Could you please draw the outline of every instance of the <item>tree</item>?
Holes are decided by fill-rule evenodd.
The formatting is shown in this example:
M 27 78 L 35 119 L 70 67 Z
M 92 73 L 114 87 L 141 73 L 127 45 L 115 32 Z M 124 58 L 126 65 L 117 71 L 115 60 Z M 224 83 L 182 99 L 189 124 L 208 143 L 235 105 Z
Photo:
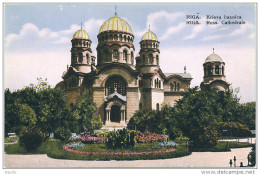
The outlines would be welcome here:
M 14 132 L 18 134 L 19 134 L 22 129 L 26 127 L 33 126 L 36 124 L 37 120 L 36 116 L 35 111 L 26 104 L 20 104 L 14 103 L 16 104 L 6 104 L 5 115 L 5 129 L 6 133 L 10 132 Z
M 136 112 L 132 118 L 129 121 L 127 128 L 130 129 L 134 130 L 135 129 L 140 131 L 143 132 L 146 130 L 160 134 L 169 134 L 170 128 L 174 125 L 177 123 L 174 123 L 174 118 L 170 118 L 172 110 L 173 109 L 168 106 L 164 106 L 161 111 L 157 111 L 153 110 L 154 111 L 150 111 L 144 112 L 146 111 L 140 111 Z
M 77 121 L 78 131 L 75 132 L 88 132 L 92 131 L 96 129 L 100 129 L 102 126 L 101 118 L 98 114 L 97 116 L 97 109 L 96 105 L 93 101 L 93 100 L 90 96 L 88 91 L 85 91 L 82 96 L 75 105 L 72 110 L 72 115 Z
M 53 132 L 59 127 L 65 127 L 67 128 L 71 125 L 68 123 L 73 123 L 74 119 L 70 114 L 70 112 L 66 105 L 65 93 L 58 89 L 51 88 L 46 79 L 44 80 L 40 78 L 37 80 L 39 81 L 37 85 L 32 84 L 20 90 L 12 92 L 8 89 L 5 90 L 5 111 L 9 111 L 10 108 L 8 108 L 9 105 L 20 104 L 25 104 L 33 110 L 34 110 L 37 120 L 36 124 L 43 132 L 48 133 Z M 9 125 L 8 123 L 13 121 L 8 120 L 8 113 L 6 113 L 6 129 Z M 15 124 L 18 125 L 18 123 Z
M 254 102 L 250 102 L 242 104 L 239 107 L 238 122 L 239 122 L 248 126 L 250 130 L 255 130 L 255 125 L 256 109 L 256 103 Z

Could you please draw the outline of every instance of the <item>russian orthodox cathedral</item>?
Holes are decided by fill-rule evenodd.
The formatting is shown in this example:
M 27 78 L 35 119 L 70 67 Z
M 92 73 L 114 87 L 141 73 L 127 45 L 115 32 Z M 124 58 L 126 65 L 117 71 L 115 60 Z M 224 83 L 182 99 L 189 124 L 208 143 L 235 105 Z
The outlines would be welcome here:
M 88 90 L 98 108 L 98 114 L 100 115 L 105 128 L 122 128 L 127 126 L 127 124 L 136 111 L 160 110 L 165 105 L 174 106 L 177 101 L 182 98 L 184 93 L 188 91 L 192 78 L 190 74 L 186 72 L 186 66 L 183 73 L 164 73 L 160 67 L 160 43 L 156 35 L 149 29 L 143 36 L 140 42 L 140 52 L 135 56 L 135 48 L 133 44 L 134 36 L 130 25 L 116 14 L 103 23 L 99 30 L 98 38 L 97 53 L 97 57 L 93 54 L 91 46 L 91 39 L 87 32 L 81 27 L 73 36 L 71 41 L 72 45 L 71 50 L 71 62 L 67 69 L 63 74 L 63 80 L 55 86 L 65 91 L 67 104 L 73 106 L 81 96 L 84 91 Z M 211 54 L 206 60 L 204 64 L 204 81 L 201 85 L 202 88 L 210 87 L 220 90 L 228 90 L 229 84 L 225 81 L 224 70 L 224 63 L 219 56 L 215 54 Z

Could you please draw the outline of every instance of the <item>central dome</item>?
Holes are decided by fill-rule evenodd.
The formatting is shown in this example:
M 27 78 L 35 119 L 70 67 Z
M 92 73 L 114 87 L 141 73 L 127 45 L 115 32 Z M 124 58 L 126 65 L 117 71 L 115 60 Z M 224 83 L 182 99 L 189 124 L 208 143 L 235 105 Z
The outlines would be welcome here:
M 123 19 L 117 16 L 119 15 L 115 14 L 114 17 L 109 18 L 106 22 L 105 21 L 101 27 L 100 26 L 99 33 L 101 33 L 105 31 L 120 31 L 125 32 L 132 33 L 132 30 L 129 24 Z
M 215 55 L 214 53 L 210 55 L 206 58 L 205 63 L 208 62 L 222 62 L 222 60 L 220 56 L 216 54 Z

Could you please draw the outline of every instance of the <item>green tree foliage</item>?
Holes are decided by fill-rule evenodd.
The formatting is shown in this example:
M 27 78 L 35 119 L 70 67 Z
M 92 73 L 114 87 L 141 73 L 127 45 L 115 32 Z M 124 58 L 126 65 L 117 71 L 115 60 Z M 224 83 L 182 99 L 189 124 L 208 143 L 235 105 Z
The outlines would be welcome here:
M 74 119 L 70 116 L 69 111 L 66 105 L 65 96 L 64 92 L 58 89 L 53 89 L 47 82 L 47 80 L 43 80 L 40 78 L 38 79 L 39 83 L 37 85 L 33 85 L 27 86 L 23 89 L 11 92 L 7 88 L 5 91 L 5 114 L 6 118 L 5 123 L 5 127 L 7 128 L 6 132 L 10 132 L 8 130 L 13 130 L 12 127 L 21 127 L 18 125 L 22 125 L 19 120 L 14 120 L 18 122 L 13 125 L 11 120 L 8 119 L 10 113 L 14 113 L 18 109 L 13 107 L 19 105 L 17 106 L 25 105 L 32 109 L 35 113 L 36 117 L 36 120 L 33 120 L 32 124 L 36 124 L 43 132 L 48 133 L 53 132 L 59 127 L 68 127 L 70 122 Z M 27 112 L 30 110 L 26 110 Z M 29 116 L 33 116 L 32 114 Z
M 247 126 L 242 124 L 238 122 L 218 122 L 216 126 L 218 130 L 221 135 L 221 136 L 225 136 L 242 137 L 247 137 L 252 135 L 248 127 Z
M 46 139 L 47 138 L 45 133 L 41 131 L 41 129 L 35 126 L 31 126 L 33 127 L 24 128 L 21 132 L 19 136 L 19 145 L 24 147 L 28 152 L 34 150 L 42 144 Z
M 6 104 L 5 117 L 5 129 L 6 133 L 11 132 L 13 132 L 19 134 L 22 129 L 26 127 L 33 126 L 36 124 L 37 120 L 36 116 L 35 111 L 26 104 L 20 104 L 14 103 L 16 104 Z
M 238 122 L 239 122 L 248 126 L 250 130 L 255 130 L 255 125 L 256 127 L 255 123 L 256 111 L 256 103 L 254 102 L 250 102 L 242 104 L 241 104 L 239 108 Z
M 254 104 L 240 105 L 239 100 L 233 91 L 223 92 L 219 92 L 208 90 L 201 91 L 197 86 L 187 92 L 182 99 L 179 100 L 175 106 L 171 108 L 166 106 L 162 111 L 151 111 L 143 112 L 145 111 L 137 112 L 130 120 L 128 126 L 129 129 L 135 129 L 142 131 L 142 132 L 147 129 L 152 132 L 169 134 L 170 138 L 173 139 L 184 136 L 189 137 L 193 142 L 195 146 L 211 147 L 217 144 L 218 133 L 217 124 L 220 122 L 236 122 L 244 120 L 243 122 L 246 123 L 245 119 L 241 114 L 241 110 L 247 106 L 247 111 L 252 111 L 249 118 L 253 118 Z M 238 123 L 237 130 L 241 129 L 241 132 L 248 131 L 245 126 Z M 255 121 L 251 120 L 252 126 Z M 244 117 L 247 114 L 243 113 Z
M 63 141 L 68 141 L 70 136 L 71 131 L 66 127 L 61 127 L 57 128 L 54 132 L 54 136 L 55 138 L 60 140 Z
M 174 118 L 170 118 L 170 114 L 172 109 L 168 106 L 164 106 L 161 111 L 146 111 L 148 112 L 140 111 L 136 112 L 132 118 L 129 121 L 127 128 L 133 130 L 135 129 L 140 131 L 143 132 L 146 130 L 150 130 L 148 131 L 153 132 L 160 134 L 169 134 L 169 129 L 173 122 L 174 122 Z
M 113 131 L 115 132 L 109 132 L 106 138 L 107 139 L 106 144 L 107 147 L 111 149 L 118 149 L 116 148 L 122 149 L 126 149 L 134 147 L 134 146 L 136 142 L 136 132 L 132 130 L 132 131 L 129 130 L 124 128 L 123 130 Z
M 90 95 L 88 91 L 85 91 L 82 96 L 76 104 L 72 109 L 72 115 L 77 121 L 77 122 L 73 124 L 77 125 L 77 128 L 78 130 L 74 132 L 90 132 L 96 129 L 100 129 L 102 126 L 101 118 L 97 113 L 97 109 L 96 105 Z

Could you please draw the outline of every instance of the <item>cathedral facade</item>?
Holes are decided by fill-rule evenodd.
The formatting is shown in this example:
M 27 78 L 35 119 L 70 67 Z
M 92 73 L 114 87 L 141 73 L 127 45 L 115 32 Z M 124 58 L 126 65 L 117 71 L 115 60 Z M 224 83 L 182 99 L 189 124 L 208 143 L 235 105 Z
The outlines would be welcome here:
M 121 18 L 116 14 L 103 23 L 99 30 L 97 50 L 97 57 L 93 54 L 91 46 L 91 39 L 87 32 L 81 28 L 73 35 L 71 53 L 71 64 L 63 74 L 63 80 L 55 86 L 65 91 L 67 104 L 73 106 L 81 96 L 84 91 L 88 90 L 98 108 L 98 113 L 101 117 L 104 127 L 109 128 L 121 128 L 126 126 L 130 118 L 138 111 L 160 110 L 163 105 L 173 106 L 183 95 L 190 87 L 190 83 L 192 79 L 191 75 L 184 70 L 184 73 L 164 73 L 160 67 L 160 51 L 159 47 L 160 43 L 156 35 L 149 29 L 143 36 L 140 42 L 140 52 L 135 56 L 135 48 L 133 44 L 134 36 L 130 26 L 125 20 Z M 213 74 L 205 75 L 204 80 L 206 80 L 203 86 L 210 83 L 210 76 Z M 216 69 L 215 63 L 208 62 L 204 64 L 213 64 L 215 71 Z M 219 81 L 216 84 L 220 86 L 224 83 Z M 218 70 L 224 74 L 224 68 Z M 222 66 L 224 63 L 220 62 L 218 65 Z

